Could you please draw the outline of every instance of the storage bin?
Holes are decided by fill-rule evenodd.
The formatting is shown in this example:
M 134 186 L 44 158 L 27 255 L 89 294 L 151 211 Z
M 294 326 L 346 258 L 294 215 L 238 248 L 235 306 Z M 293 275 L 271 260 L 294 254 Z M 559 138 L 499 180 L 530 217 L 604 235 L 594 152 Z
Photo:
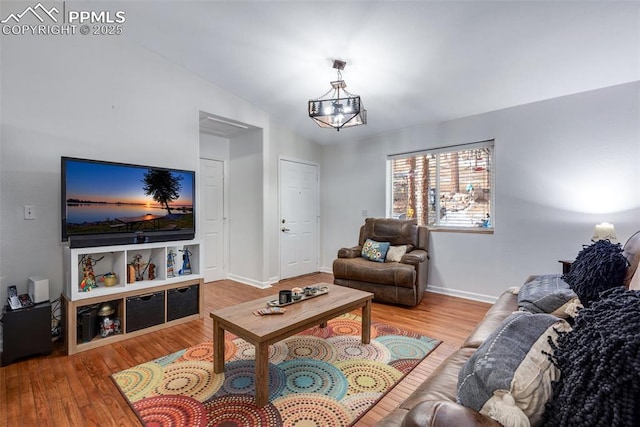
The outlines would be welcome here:
M 99 332 L 98 318 L 97 316 L 99 304 L 94 304 L 94 305 L 79 307 L 77 310 L 77 342 L 90 342 Z
M 199 313 L 199 284 L 195 284 L 190 286 L 179 288 L 171 289 L 167 291 L 167 321 L 169 321 Z
M 165 319 L 165 291 L 161 291 L 153 293 L 126 298 L 126 331 L 127 333 L 164 323 Z

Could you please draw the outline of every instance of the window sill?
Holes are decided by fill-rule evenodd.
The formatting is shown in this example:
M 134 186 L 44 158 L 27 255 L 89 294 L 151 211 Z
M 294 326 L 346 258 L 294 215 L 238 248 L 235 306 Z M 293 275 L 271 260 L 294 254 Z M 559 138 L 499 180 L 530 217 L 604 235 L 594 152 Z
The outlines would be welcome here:
M 459 233 L 482 234 L 494 234 L 494 228 L 471 227 L 467 228 L 455 227 L 457 228 L 448 227 L 428 226 L 429 232 L 446 232 Z

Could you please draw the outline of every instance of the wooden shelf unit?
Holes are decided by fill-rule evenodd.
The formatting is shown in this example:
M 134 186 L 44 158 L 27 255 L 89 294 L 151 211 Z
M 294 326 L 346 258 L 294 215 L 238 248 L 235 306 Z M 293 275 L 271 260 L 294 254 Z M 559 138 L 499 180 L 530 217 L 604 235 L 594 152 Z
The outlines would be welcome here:
M 79 248 L 64 248 L 65 275 L 65 288 L 63 294 L 64 337 L 67 354 L 73 354 L 116 342 L 203 317 L 204 291 L 200 266 L 203 265 L 199 241 L 194 240 L 114 246 Z M 78 332 L 78 309 L 99 304 L 111 301 L 116 307 L 116 313 L 110 317 L 120 319 L 120 333 L 101 337 L 99 333 L 89 341 L 83 342 Z M 127 320 L 133 313 L 127 313 L 128 299 L 143 299 L 153 294 L 162 296 L 162 307 L 154 306 L 152 310 L 162 310 L 161 323 L 128 332 Z M 98 287 L 85 292 L 80 287 L 83 277 L 82 261 L 88 256 L 95 262 L 94 273 L 97 278 L 108 272 L 116 273 L 118 280 L 116 284 L 108 287 L 98 280 Z M 127 283 L 127 267 L 136 255 L 141 255 L 145 262 L 152 260 L 156 267 L 156 278 L 152 280 L 144 280 Z M 171 307 L 181 291 L 190 292 L 189 298 L 193 298 L 193 294 L 197 289 L 197 311 L 175 314 L 176 307 Z M 182 267 L 182 253 L 186 248 L 190 253 L 191 274 L 178 274 Z M 175 277 L 167 277 L 167 257 L 170 251 L 176 252 Z M 173 298 L 170 303 L 169 293 Z M 155 311 L 156 317 L 159 313 Z

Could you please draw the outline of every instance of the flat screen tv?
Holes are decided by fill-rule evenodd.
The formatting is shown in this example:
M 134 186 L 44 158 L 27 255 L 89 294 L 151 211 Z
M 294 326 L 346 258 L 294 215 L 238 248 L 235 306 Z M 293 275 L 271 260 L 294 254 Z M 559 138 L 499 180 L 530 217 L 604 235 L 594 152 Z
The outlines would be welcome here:
M 70 247 L 82 247 L 193 239 L 195 235 L 195 172 L 191 171 L 84 159 L 61 157 L 61 172 L 62 242 L 69 242 Z

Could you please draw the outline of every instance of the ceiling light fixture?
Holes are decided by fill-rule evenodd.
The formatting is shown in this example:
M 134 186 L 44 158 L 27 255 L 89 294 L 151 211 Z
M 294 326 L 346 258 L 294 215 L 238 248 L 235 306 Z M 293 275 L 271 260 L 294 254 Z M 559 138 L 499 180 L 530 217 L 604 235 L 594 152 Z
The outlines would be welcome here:
M 346 84 L 342 77 L 341 71 L 345 68 L 347 62 L 339 60 L 334 60 L 333 68 L 337 70 L 338 80 L 331 82 L 331 89 L 326 93 L 320 97 L 308 101 L 308 114 L 320 127 L 329 128 L 334 128 L 338 131 L 344 127 L 349 127 L 367 124 L 367 112 L 362 104 L 360 96 L 349 93 L 346 89 Z

